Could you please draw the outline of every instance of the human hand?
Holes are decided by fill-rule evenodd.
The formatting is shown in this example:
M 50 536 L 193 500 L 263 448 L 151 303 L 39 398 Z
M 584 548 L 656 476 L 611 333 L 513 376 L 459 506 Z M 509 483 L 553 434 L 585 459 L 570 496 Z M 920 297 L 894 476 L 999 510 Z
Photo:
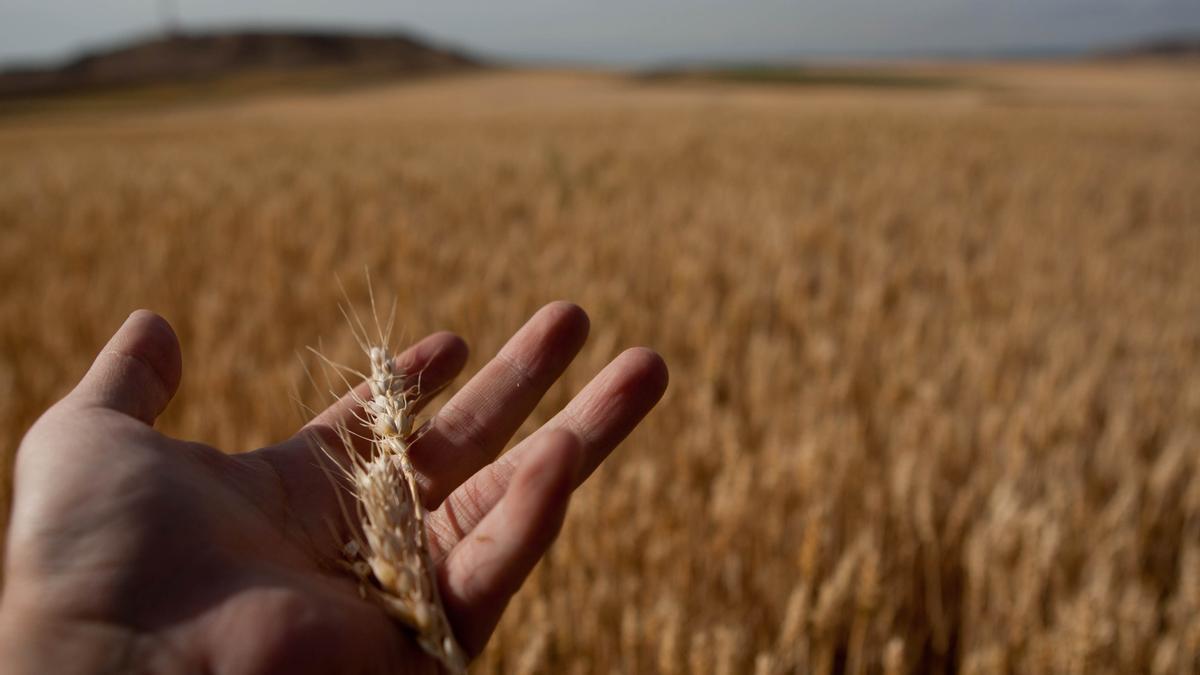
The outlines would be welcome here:
M 312 453 L 314 438 L 333 439 L 332 427 L 353 420 L 349 397 L 332 405 L 287 441 L 247 453 L 230 455 L 203 444 L 169 438 L 151 427 L 177 389 L 181 374 L 179 345 L 165 319 L 139 310 L 118 330 L 77 387 L 36 422 L 22 442 L 16 457 L 14 505 L 8 534 L 3 596 L 0 600 L 0 660 L 15 673 L 358 673 L 435 672 L 438 666 L 380 609 L 359 598 L 357 582 L 336 568 L 346 536 L 330 532 L 329 523 L 341 524 L 335 493 Z M 474 378 L 439 411 L 411 452 L 430 514 L 429 534 L 447 614 L 462 646 L 473 656 L 483 648 L 507 603 L 558 533 L 570 494 L 657 403 L 667 384 L 667 371 L 660 357 L 646 349 L 631 349 L 618 356 L 552 420 L 500 458 L 498 454 L 582 346 L 589 326 L 585 313 L 570 303 L 554 303 L 541 309 Z M 435 392 L 458 374 L 466 359 L 466 345 L 455 335 L 440 332 L 419 341 L 396 359 L 405 372 L 421 372 L 424 391 Z

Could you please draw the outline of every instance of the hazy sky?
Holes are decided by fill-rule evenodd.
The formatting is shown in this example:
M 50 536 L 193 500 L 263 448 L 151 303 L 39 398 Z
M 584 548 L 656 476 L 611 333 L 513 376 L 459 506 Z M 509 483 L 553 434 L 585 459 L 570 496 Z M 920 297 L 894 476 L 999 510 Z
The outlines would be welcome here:
M 221 25 L 332 25 L 377 29 L 408 28 L 446 43 L 464 46 L 485 54 L 525 59 L 555 59 L 612 64 L 635 64 L 682 58 L 760 58 L 811 55 L 877 55 L 893 53 L 987 52 L 1032 49 L 1074 49 L 1135 39 L 1151 34 L 1200 32 L 1200 0 L 478 0 L 474 1 L 342 0 L 333 3 L 310 0 L 175 0 L 184 27 L 200 28 Z M 0 61 L 62 58 L 81 49 L 157 29 L 162 24 L 160 4 L 157 0 L 0 0 Z

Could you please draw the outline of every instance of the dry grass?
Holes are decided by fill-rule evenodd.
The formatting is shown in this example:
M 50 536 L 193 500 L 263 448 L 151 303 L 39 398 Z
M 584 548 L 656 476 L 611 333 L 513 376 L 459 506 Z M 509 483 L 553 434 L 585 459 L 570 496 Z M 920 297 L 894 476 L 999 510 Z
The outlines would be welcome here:
M 630 83 L 600 75 L 505 73 L 324 97 L 308 96 L 104 116 L 10 117 L 0 123 L 0 427 L 10 448 L 38 412 L 65 390 L 129 309 L 145 305 L 164 312 L 181 334 L 185 355 L 184 387 L 162 423 L 167 430 L 238 450 L 281 438 L 299 422 L 276 391 L 305 381 L 292 353 L 324 335 L 330 356 L 346 362 L 355 349 L 337 313 L 332 274 L 355 280 L 368 265 L 378 286 L 400 295 L 409 332 L 453 328 L 473 342 L 475 368 L 541 303 L 561 296 L 579 301 L 594 318 L 591 344 L 534 417 L 542 422 L 623 346 L 643 342 L 662 350 L 672 368 L 672 387 L 661 407 L 577 497 L 556 549 L 515 601 L 477 669 L 483 673 L 740 672 L 1193 672 L 1200 667 L 1200 82 L 1193 68 L 1080 66 L 981 68 L 986 88 L 908 91 Z

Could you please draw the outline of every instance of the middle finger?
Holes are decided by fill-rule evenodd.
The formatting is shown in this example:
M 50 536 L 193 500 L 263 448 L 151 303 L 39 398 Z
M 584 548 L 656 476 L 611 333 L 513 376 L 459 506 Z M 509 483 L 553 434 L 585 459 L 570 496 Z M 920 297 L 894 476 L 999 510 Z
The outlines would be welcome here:
M 410 448 L 411 461 L 422 477 L 422 496 L 426 507 L 432 510 L 455 488 L 494 458 L 533 410 L 547 390 L 560 376 L 581 348 L 587 336 L 589 321 L 585 312 L 575 304 L 555 301 L 543 307 L 509 340 L 496 356 L 450 399 L 431 421 L 426 431 Z

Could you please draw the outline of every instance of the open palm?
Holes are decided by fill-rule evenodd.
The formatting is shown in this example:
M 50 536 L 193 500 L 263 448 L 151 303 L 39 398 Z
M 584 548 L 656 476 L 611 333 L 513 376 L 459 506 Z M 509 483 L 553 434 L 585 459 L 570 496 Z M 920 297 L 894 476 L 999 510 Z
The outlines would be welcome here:
M 356 584 L 337 567 L 344 534 L 334 490 L 312 455 L 313 437 L 331 439 L 333 426 L 354 419 L 349 398 L 328 408 L 287 441 L 248 453 L 229 455 L 202 444 L 169 438 L 151 427 L 178 387 L 181 370 L 178 342 L 165 319 L 139 310 L 120 328 L 75 390 L 46 413 L 24 438 L 17 456 L 14 503 L 5 559 L 5 587 L 0 609 L 0 659 L 16 672 L 313 673 L 437 672 L 436 666 L 384 612 L 360 598 Z M 572 304 L 554 303 L 541 309 L 470 382 L 439 411 L 411 453 L 420 477 L 443 599 L 456 636 L 471 656 L 481 651 L 506 605 L 557 534 L 570 494 L 654 406 L 666 387 L 666 368 L 652 351 L 632 348 L 615 359 L 557 417 L 502 456 L 497 455 L 583 345 L 589 324 L 585 314 Z M 397 358 L 406 372 L 422 372 L 423 389 L 434 392 L 458 374 L 466 359 L 466 345 L 454 335 L 439 332 L 420 341 Z

